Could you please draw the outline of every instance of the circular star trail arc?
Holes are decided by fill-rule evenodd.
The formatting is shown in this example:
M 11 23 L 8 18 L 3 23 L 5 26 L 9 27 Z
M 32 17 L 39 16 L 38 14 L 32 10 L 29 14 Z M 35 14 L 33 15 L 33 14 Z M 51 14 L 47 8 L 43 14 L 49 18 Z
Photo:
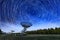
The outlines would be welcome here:
M 59 19 L 60 21 L 60 10 L 59 12 L 60 8 L 60 0 L 1 0 L 0 3 L 0 25 L 2 25 L 1 22 L 4 23 L 8 23 L 6 22 L 11 23 L 15 23 L 19 24 L 20 22 L 25 21 L 30 22 L 34 24 L 36 23 L 36 24 L 42 21 L 45 22 L 43 21 L 50 22 L 60 22 Z

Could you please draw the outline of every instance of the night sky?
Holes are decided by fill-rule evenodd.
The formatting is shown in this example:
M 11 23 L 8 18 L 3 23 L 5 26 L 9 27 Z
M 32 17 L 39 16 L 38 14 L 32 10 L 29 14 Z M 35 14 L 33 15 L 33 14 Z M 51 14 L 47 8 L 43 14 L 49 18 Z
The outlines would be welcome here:
M 20 32 L 23 28 L 20 23 L 23 22 L 29 22 L 33 25 L 31 27 L 26 30 L 33 30 L 44 29 L 51 28 L 60 27 L 60 0 L 0 0 L 0 29 L 2 29 L 2 31 L 7 32 L 11 32 L 9 31 L 14 30 L 16 32 Z

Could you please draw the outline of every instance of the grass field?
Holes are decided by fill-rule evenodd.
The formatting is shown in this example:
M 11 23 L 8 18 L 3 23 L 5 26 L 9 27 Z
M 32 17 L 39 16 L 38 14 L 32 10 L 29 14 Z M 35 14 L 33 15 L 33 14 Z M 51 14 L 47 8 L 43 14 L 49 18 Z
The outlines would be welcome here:
M 30 35 L 22 36 L 10 35 L 1 35 L 0 38 L 0 40 L 60 40 L 60 35 Z

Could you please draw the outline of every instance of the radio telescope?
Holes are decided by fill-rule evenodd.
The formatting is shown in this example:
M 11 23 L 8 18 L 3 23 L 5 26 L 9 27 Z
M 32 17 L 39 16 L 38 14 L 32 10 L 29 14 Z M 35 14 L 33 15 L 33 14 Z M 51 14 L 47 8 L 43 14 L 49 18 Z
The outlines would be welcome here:
M 33 25 L 29 22 L 21 22 L 22 27 L 24 28 L 22 32 L 20 33 L 24 34 L 26 32 L 27 28 L 28 28 Z

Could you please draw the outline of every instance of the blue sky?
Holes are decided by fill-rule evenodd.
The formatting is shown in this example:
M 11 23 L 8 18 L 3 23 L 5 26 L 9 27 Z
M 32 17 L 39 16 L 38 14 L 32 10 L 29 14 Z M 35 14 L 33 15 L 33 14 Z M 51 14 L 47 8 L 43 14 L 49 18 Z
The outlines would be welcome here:
M 0 3 L 0 28 L 5 32 L 10 32 L 11 30 L 15 30 L 15 32 L 19 32 L 23 29 L 21 25 L 19 24 L 22 22 L 28 22 L 32 23 L 32 26 L 26 30 L 35 30 L 42 29 L 46 28 L 44 29 L 51 28 L 60 27 L 59 23 L 60 25 L 60 0 L 1 0 Z

